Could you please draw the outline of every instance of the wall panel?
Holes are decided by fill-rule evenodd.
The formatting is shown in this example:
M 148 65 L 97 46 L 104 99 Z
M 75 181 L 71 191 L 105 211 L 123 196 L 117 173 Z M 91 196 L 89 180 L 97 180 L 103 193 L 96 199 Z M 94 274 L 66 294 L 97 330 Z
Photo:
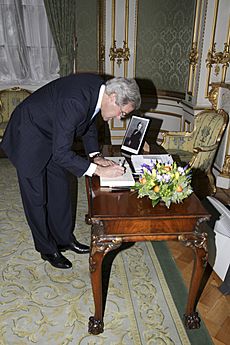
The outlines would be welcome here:
M 136 76 L 143 78 L 150 78 L 154 83 L 157 89 L 185 93 L 187 86 L 187 80 L 189 64 L 189 52 L 191 48 L 192 38 L 193 19 L 195 8 L 195 0 L 156 0 L 152 1 L 146 0 L 139 1 L 138 14 L 137 41 Z
M 76 47 L 77 51 L 76 72 L 98 72 L 98 51 L 99 47 L 98 38 L 98 2 L 90 0 L 77 0 L 76 3 Z

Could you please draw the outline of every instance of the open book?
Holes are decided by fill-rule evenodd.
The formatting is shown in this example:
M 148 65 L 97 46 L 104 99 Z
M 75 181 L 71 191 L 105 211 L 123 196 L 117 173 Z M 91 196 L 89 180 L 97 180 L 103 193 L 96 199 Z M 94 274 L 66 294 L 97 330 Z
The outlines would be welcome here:
M 119 164 L 125 167 L 126 168 L 126 172 L 121 176 L 112 178 L 104 177 L 100 177 L 100 186 L 103 187 L 112 187 L 110 188 L 117 187 L 130 187 L 134 185 L 135 183 L 135 181 L 132 175 L 132 172 L 130 167 L 128 163 L 124 157 L 106 157 L 106 159 L 108 159 L 112 160 L 118 164 Z
M 149 154 L 151 155 L 131 155 L 131 161 L 134 169 L 136 173 L 140 173 L 142 169 L 142 165 L 145 164 L 151 165 L 155 163 L 157 161 L 164 164 L 167 164 L 171 165 L 173 162 L 172 156 L 168 154 L 153 155 Z

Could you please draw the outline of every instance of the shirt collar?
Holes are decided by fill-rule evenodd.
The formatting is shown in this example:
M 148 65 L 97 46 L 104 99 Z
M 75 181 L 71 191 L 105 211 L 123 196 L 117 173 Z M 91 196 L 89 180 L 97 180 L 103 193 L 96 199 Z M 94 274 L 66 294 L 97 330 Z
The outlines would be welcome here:
M 105 85 L 103 85 L 105 84 L 101 85 L 99 93 L 98 101 L 97 102 L 96 109 L 101 109 L 102 98 L 105 90 Z
M 96 114 L 100 111 L 101 107 L 102 100 L 105 89 L 105 85 L 101 85 L 99 92 L 98 100 L 96 106 L 96 107 L 92 116 L 93 119 L 95 115 L 98 115 Z

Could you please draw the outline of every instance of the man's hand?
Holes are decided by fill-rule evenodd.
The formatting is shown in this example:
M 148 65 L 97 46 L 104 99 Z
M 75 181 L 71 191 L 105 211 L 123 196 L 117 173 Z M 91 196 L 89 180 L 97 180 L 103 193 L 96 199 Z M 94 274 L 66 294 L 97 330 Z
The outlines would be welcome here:
M 106 167 L 104 166 L 111 166 L 117 164 L 111 160 L 106 159 L 103 157 L 97 157 L 95 158 L 94 158 L 93 162 L 98 165 Z
M 112 177 L 110 178 L 122 176 L 125 172 L 125 168 L 119 165 L 118 166 L 115 162 L 109 161 L 113 163 L 106 166 L 98 165 L 96 169 L 95 174 L 102 177 Z

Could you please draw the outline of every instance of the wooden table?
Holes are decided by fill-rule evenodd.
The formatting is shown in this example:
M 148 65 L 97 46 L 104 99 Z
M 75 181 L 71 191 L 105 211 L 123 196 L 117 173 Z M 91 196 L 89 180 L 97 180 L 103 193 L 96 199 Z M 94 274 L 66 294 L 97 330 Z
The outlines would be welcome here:
M 95 314 L 89 318 L 89 323 L 88 327 L 89 333 L 98 334 L 104 331 L 103 315 L 102 280 L 102 263 L 104 258 L 107 253 L 120 247 L 122 243 L 126 242 L 174 240 L 182 242 L 186 246 L 192 248 L 194 252 L 194 267 L 189 290 L 187 305 L 184 317 L 186 327 L 192 329 L 200 327 L 200 319 L 196 310 L 197 298 L 202 276 L 207 262 L 207 234 L 199 232 L 199 225 L 210 218 L 210 216 L 194 193 L 181 204 L 172 204 L 169 209 L 162 205 L 158 205 L 153 208 L 151 202 L 148 198 L 137 198 L 137 193 L 133 191 L 129 191 L 113 192 L 100 188 L 99 177 L 86 177 L 86 188 L 88 200 L 88 214 L 85 220 L 92 226 L 91 235 L 91 245 L 89 262 L 90 274 L 95 307 Z

